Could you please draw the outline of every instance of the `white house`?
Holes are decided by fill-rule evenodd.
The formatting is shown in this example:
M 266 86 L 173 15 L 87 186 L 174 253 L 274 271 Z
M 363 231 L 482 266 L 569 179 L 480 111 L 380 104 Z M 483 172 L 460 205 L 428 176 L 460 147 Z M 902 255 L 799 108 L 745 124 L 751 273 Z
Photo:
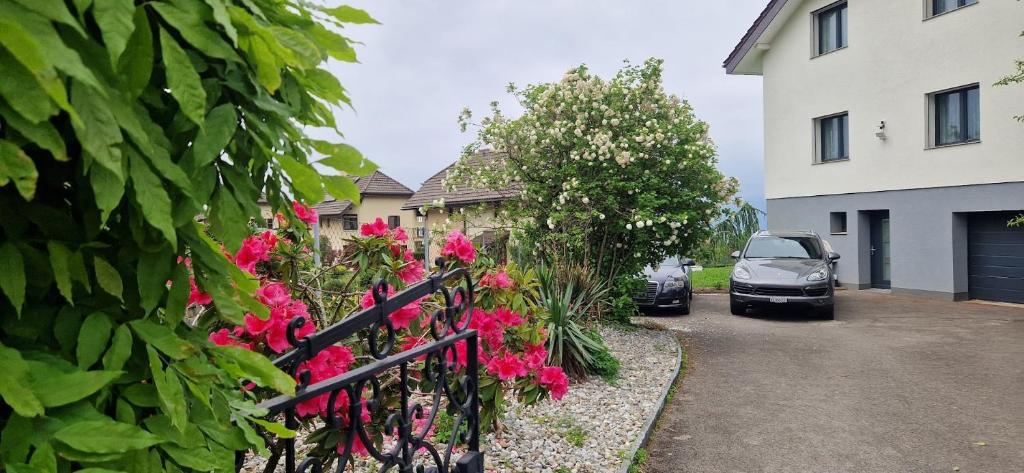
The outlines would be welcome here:
M 1024 59 L 1024 3 L 1006 0 L 771 0 L 724 63 L 727 73 L 763 76 L 766 192 L 769 229 L 814 229 L 843 257 L 838 265 L 839 280 L 852 288 L 891 287 L 893 291 L 959 300 L 972 298 L 1024 303 L 1024 229 L 1008 229 L 1006 222 L 1024 209 L 1024 124 L 1013 118 L 1024 114 L 1024 85 L 994 86 L 997 81 L 1015 70 L 1014 60 Z

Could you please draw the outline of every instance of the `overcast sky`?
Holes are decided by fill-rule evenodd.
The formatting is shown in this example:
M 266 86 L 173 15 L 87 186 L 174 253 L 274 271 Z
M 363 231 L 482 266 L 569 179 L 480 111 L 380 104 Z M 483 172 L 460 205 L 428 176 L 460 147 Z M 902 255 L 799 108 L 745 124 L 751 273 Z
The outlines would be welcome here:
M 719 148 L 720 170 L 741 180 L 741 195 L 763 209 L 761 78 L 725 75 L 721 63 L 763 8 L 766 0 L 649 0 L 492 0 L 468 1 L 406 0 L 354 0 L 346 2 L 370 12 L 382 25 L 350 26 L 346 34 L 365 45 L 358 47 L 360 64 L 332 63 L 330 67 L 349 91 L 356 109 L 337 114 L 345 141 L 357 147 L 387 173 L 415 191 L 423 181 L 458 158 L 461 147 L 473 139 L 471 132 L 459 133 L 456 120 L 461 109 L 468 105 L 478 118 L 486 114 L 489 102 L 499 100 L 508 114 L 519 113 L 505 90 L 507 83 L 525 84 L 558 80 L 568 68 L 583 63 L 605 78 L 613 74 L 626 58 L 637 64 L 651 56 L 665 59 L 665 89 L 690 101 L 700 119 L 710 122 L 711 134 Z

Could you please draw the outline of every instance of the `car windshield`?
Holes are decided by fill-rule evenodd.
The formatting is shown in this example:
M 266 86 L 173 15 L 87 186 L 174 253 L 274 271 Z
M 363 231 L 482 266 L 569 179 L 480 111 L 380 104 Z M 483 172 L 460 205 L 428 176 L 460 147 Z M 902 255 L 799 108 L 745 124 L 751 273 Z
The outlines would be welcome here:
M 821 259 L 822 252 L 816 238 L 795 236 L 791 237 L 767 236 L 765 237 L 757 237 L 751 240 L 744 254 L 745 258 L 788 258 Z
M 669 257 L 659 264 L 662 266 L 676 267 L 680 266 L 680 262 L 678 258 L 676 257 Z

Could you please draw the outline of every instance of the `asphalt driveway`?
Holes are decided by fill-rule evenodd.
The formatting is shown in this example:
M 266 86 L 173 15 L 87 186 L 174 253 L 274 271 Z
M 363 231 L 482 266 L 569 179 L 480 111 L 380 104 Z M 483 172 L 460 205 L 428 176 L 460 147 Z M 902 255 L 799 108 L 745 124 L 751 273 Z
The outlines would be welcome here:
M 647 472 L 1024 472 L 1024 308 L 934 301 L 861 291 L 841 291 L 837 297 L 837 321 L 808 320 L 803 314 L 780 312 L 740 317 L 729 315 L 727 295 L 696 295 L 691 316 L 661 314 L 648 318 L 677 331 L 688 348 L 688 372 L 679 391 L 666 409 L 648 447 Z

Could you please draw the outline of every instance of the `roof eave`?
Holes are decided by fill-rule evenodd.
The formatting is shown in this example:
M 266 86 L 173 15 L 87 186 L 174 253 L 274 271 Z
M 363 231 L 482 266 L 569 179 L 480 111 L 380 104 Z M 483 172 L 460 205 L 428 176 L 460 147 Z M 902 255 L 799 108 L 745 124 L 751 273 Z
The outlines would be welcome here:
M 768 4 L 732 51 L 723 64 L 727 74 L 734 75 L 762 75 L 762 59 L 764 52 L 768 50 L 769 43 L 780 25 L 786 21 L 800 1 L 780 0 L 771 0 Z

